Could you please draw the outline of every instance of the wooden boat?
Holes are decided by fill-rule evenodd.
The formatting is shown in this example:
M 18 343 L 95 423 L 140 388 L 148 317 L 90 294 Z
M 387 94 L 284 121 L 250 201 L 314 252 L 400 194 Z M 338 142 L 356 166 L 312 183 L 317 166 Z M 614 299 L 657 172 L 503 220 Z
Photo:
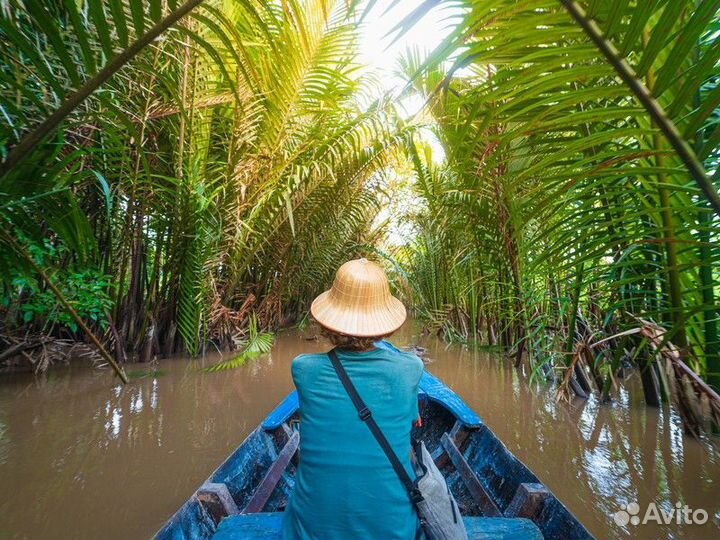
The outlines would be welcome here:
M 525 465 L 512 455 L 504 445 L 471 409 L 439 379 L 425 371 L 420 384 L 418 399 L 423 423 L 415 435 L 426 442 L 458 502 L 471 539 L 535 540 L 584 540 L 593 538 L 583 526 Z M 299 440 L 298 395 L 293 391 L 247 438 L 165 525 L 155 536 L 156 540 L 260 540 L 281 539 L 282 514 L 294 484 Z

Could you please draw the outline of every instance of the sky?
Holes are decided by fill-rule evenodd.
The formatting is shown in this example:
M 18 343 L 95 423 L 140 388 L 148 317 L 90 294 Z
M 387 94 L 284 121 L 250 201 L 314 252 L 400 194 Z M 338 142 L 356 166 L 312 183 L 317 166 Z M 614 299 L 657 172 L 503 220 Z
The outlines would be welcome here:
M 408 49 L 417 48 L 421 54 L 429 53 L 442 43 L 452 30 L 452 11 L 438 7 L 429 12 L 409 30 L 393 43 L 397 33 L 387 35 L 420 4 L 420 0 L 379 0 L 365 19 L 360 38 L 360 61 L 375 72 L 384 90 L 399 95 L 407 82 L 396 74 L 399 59 Z M 408 171 L 401 173 L 393 169 L 386 171 L 386 181 L 390 183 L 387 187 L 393 195 L 391 200 L 385 201 L 375 221 L 375 226 L 386 222 L 387 232 L 385 248 L 391 250 L 408 242 L 415 235 L 411 224 L 405 223 L 402 216 L 408 211 L 408 207 L 416 207 L 421 203 L 397 174 L 404 176 Z M 419 96 L 408 96 L 397 102 L 398 112 L 408 118 L 414 116 L 424 106 L 423 99 Z M 432 133 L 424 131 L 419 135 L 432 145 L 434 161 L 442 161 L 445 155 L 440 144 Z
M 451 33 L 453 24 L 452 15 L 458 11 L 440 6 L 431 11 L 395 42 L 396 34 L 388 35 L 398 23 L 402 21 L 420 4 L 420 0 L 379 0 L 366 17 L 360 36 L 360 61 L 375 73 L 385 91 L 399 96 L 407 81 L 396 74 L 400 57 L 409 49 L 416 48 L 423 54 L 432 52 Z M 375 227 L 387 221 L 385 248 L 391 250 L 405 244 L 413 238 L 414 232 L 411 225 L 402 218 L 410 209 L 417 208 L 421 203 L 402 179 L 409 171 L 397 171 L 393 169 L 385 171 L 387 187 L 392 195 L 390 200 L 385 201 L 375 221 Z M 407 118 L 414 116 L 425 105 L 421 96 L 410 96 L 396 102 L 399 113 Z M 429 130 L 422 130 L 417 134 L 430 144 L 433 150 L 433 160 L 439 162 L 444 160 L 444 151 L 435 136 Z
M 436 48 L 452 31 L 452 8 L 438 7 L 429 12 L 424 18 L 419 21 L 394 44 L 395 34 L 388 36 L 388 33 L 420 4 L 419 0 L 378 0 L 376 4 L 366 18 L 361 37 L 360 48 L 362 62 L 379 71 L 381 82 L 386 90 L 401 92 L 405 82 L 393 74 L 397 69 L 398 60 L 408 48 L 418 47 L 421 52 L 429 52 Z M 413 114 L 421 104 L 419 99 L 405 103 L 408 114 Z

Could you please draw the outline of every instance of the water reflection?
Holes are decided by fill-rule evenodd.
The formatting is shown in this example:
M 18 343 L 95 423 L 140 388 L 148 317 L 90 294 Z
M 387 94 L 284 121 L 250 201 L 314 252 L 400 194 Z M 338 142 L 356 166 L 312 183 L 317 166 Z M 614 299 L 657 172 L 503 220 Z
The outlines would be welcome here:
M 639 381 L 630 380 L 612 405 L 602 404 L 596 399 L 576 400 L 571 404 L 557 404 L 548 389 L 529 383 L 527 375 L 511 369 L 508 362 L 490 358 L 487 353 L 458 349 L 448 354 L 443 347 L 429 342 L 429 355 L 437 361 L 428 366 L 464 397 L 516 456 L 525 462 L 583 522 L 598 538 L 677 539 L 720 539 L 720 529 L 715 522 L 700 526 L 653 524 L 619 527 L 611 517 L 624 503 L 637 502 L 643 510 L 653 501 L 668 512 L 678 502 L 694 508 L 705 508 L 711 516 L 720 510 L 720 465 L 717 451 L 709 445 L 685 438 L 678 415 L 667 408 L 653 409 L 644 406 Z
M 110 374 L 77 367 L 52 371 L 46 377 L 16 376 L 0 380 L 0 539 L 147 539 L 291 388 L 289 362 L 296 354 L 326 349 L 322 343 L 305 340 L 306 335 L 290 332 L 281 335 L 270 355 L 234 371 L 206 374 L 198 370 L 218 360 L 216 356 L 201 361 L 171 360 L 140 371 L 129 386 L 115 385 Z M 588 527 L 598 538 L 690 539 L 720 538 L 720 529 L 714 526 L 615 526 L 611 516 L 624 504 L 636 501 L 642 508 L 654 501 L 667 511 L 677 502 L 708 510 L 711 516 L 720 510 L 720 466 L 717 453 L 705 445 L 684 438 L 677 415 L 666 409 L 646 409 L 639 386 L 631 380 L 614 405 L 602 405 L 597 399 L 557 405 L 552 393 L 506 362 L 485 352 L 449 346 L 433 339 L 416 336 L 407 327 L 395 342 L 401 345 L 415 343 L 428 348 L 429 368 L 462 395 L 519 459 L 523 460 Z

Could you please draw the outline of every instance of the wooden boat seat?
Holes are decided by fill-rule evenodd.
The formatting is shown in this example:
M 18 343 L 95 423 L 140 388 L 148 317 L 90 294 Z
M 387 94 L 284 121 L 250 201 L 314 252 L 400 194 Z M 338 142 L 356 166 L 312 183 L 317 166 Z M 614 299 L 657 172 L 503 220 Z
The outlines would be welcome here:
M 240 514 L 227 517 L 221 522 L 212 540 L 281 540 L 282 513 L 272 513 Z M 534 523 L 527 519 L 513 518 L 499 518 L 463 517 L 467 529 L 469 540 L 543 540 L 543 536 Z

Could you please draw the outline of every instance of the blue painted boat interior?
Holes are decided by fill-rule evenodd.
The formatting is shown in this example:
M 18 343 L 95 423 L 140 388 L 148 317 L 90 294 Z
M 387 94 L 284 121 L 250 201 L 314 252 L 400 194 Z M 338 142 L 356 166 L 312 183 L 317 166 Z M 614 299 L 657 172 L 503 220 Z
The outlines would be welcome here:
M 549 491 L 538 512 L 532 516 L 532 521 L 517 516 L 518 500 L 513 500 L 525 486 L 544 488 L 535 475 L 515 457 L 470 408 L 440 380 L 426 371 L 422 378 L 418 396 L 423 426 L 415 429 L 413 436 L 424 441 L 446 479 L 458 503 L 471 539 L 506 539 L 589 540 L 593 538 L 568 510 Z M 299 430 L 297 392 L 291 392 L 246 439 L 211 476 L 204 486 L 226 486 L 231 505 L 219 517 L 205 499 L 200 502 L 202 487 L 177 512 L 156 535 L 156 540 L 222 540 L 279 539 L 282 514 L 294 485 L 294 477 L 299 458 L 296 450 Z
M 212 540 L 281 540 L 282 513 L 261 513 L 254 514 L 231 516 L 222 521 Z M 468 534 L 469 540 L 542 540 L 542 535 L 538 528 L 531 521 L 524 519 L 465 517 L 464 521 Z

